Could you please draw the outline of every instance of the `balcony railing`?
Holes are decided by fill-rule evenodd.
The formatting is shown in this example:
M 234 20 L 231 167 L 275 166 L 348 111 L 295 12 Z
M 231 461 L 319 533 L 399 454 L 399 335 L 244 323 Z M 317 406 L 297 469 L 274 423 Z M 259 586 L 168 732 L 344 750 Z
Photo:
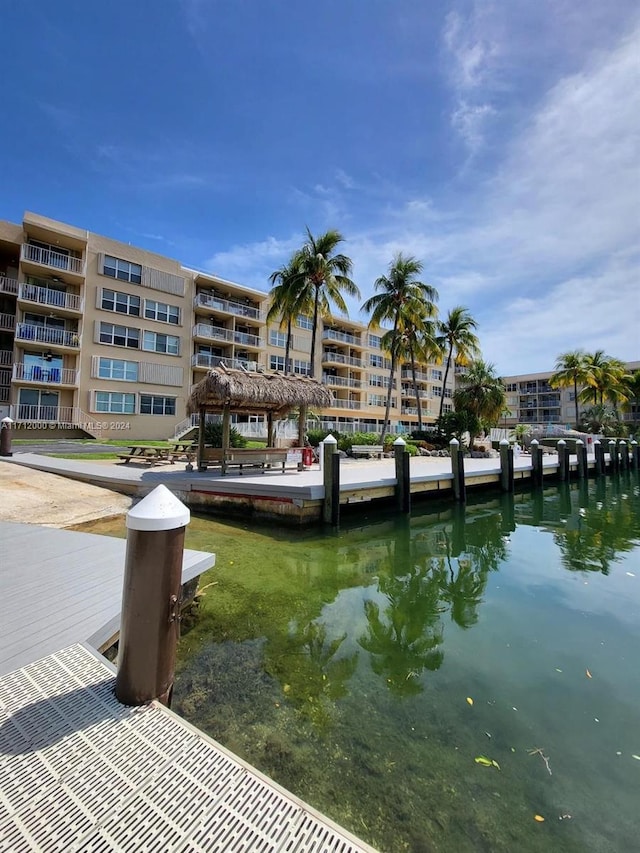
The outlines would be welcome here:
M 249 371 L 257 371 L 260 366 L 257 361 L 219 356 L 212 355 L 205 353 L 192 354 L 191 366 L 209 369 L 223 365 L 226 367 L 234 369 L 243 369 Z
M 71 347 L 76 349 L 80 347 L 80 338 L 77 332 L 54 328 L 30 325 L 25 323 L 18 323 L 16 329 L 16 339 L 23 341 L 30 341 L 59 346 Z
M 15 314 L 0 313 L 0 329 L 6 329 L 13 330 L 15 326 L 16 318 Z
M 80 312 L 82 311 L 82 298 L 75 294 L 48 288 L 25 283 L 21 283 L 19 289 L 18 295 L 20 299 L 39 304 Z
M 11 365 L 13 360 L 13 350 L 0 350 L 0 365 Z
M 27 381 L 42 384 L 52 384 L 73 385 L 77 385 L 77 370 L 57 367 L 45 367 L 37 365 L 26 365 L 22 363 L 15 363 L 13 367 L 13 377 L 14 381 Z
M 262 346 L 262 341 L 260 337 L 255 335 L 214 326 L 203 324 L 197 324 L 193 329 L 193 337 L 203 337 L 214 340 L 219 340 L 230 343 L 235 343 L 258 348 Z
M 14 279 L 3 276 L 0 276 L 0 293 L 17 294 L 18 290 L 18 281 Z
M 348 377 L 334 376 L 327 374 L 323 374 L 322 380 L 324 384 L 339 387 L 362 388 L 362 384 L 361 380 Z
M 200 307 L 231 314 L 237 316 L 244 317 L 260 321 L 264 320 L 264 313 L 258 308 L 239 302 L 224 299 L 215 295 L 204 293 L 198 293 L 194 300 L 194 308 Z
M 324 329 L 322 335 L 322 340 L 331 340 L 362 347 L 361 337 L 346 333 L 330 329 Z
M 5 387 L 10 386 L 11 380 L 12 371 L 8 369 L 0 369 L 0 387 Z
M 362 360 L 357 358 L 347 356 L 329 351 L 324 351 L 322 358 L 324 362 L 331 363 L 338 363 L 361 368 L 363 365 Z
M 22 260 L 29 261 L 59 270 L 66 271 L 81 275 L 84 275 L 84 259 L 80 258 L 64 253 L 59 252 L 51 248 L 45 248 L 27 243 L 22 245 Z

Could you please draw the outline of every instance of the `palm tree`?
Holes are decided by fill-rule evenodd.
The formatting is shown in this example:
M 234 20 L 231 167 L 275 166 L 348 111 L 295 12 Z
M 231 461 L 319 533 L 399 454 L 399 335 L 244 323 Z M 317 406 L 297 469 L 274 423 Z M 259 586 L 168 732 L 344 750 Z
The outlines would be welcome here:
M 381 436 L 382 444 L 388 428 L 394 378 L 398 362 L 398 357 L 402 352 L 402 330 L 412 324 L 419 325 L 425 319 L 434 318 L 438 312 L 435 303 L 438 298 L 437 289 L 416 279 L 424 267 L 416 258 L 398 253 L 391 262 L 388 274 L 380 277 L 374 282 L 374 289 L 378 292 L 363 304 L 362 309 L 365 313 L 370 314 L 369 327 L 381 327 L 390 322 L 393 328 L 383 335 L 382 344 L 391 356 L 385 415 Z
M 579 413 L 578 385 L 585 382 L 587 374 L 585 359 L 586 359 L 585 353 L 581 350 L 565 352 L 557 357 L 555 367 L 555 373 L 549 378 L 549 383 L 552 388 L 563 388 L 573 386 L 574 391 L 575 409 L 575 421 L 576 429 L 578 429 L 580 420 Z
M 280 329 L 286 328 L 285 368 L 284 372 L 288 373 L 290 366 L 290 352 L 292 337 L 292 325 L 298 315 L 311 310 L 308 297 L 308 291 L 300 287 L 299 275 L 300 271 L 300 253 L 294 253 L 289 262 L 271 274 L 269 280 L 272 285 L 270 292 L 271 303 L 266 319 L 268 324 L 276 318 L 280 318 Z
M 461 377 L 460 382 L 461 387 L 454 392 L 454 403 L 456 411 L 466 412 L 470 414 L 485 428 L 493 426 L 498 423 L 506 402 L 506 393 L 501 378 L 496 375 L 494 366 L 480 359 L 471 363 L 465 374 Z M 470 434 L 469 446 L 473 447 L 475 434 Z
M 310 358 L 311 364 L 311 376 L 315 376 L 315 355 L 318 321 L 320 316 L 330 316 L 330 310 L 333 303 L 343 314 L 348 315 L 348 311 L 342 292 L 351 297 L 360 298 L 359 289 L 349 277 L 352 269 L 352 260 L 345 255 L 336 252 L 336 248 L 344 239 L 338 230 L 330 230 L 315 238 L 307 226 L 307 239 L 299 253 L 299 268 L 293 280 L 299 293 L 308 292 L 309 304 L 313 306 L 313 322 Z
M 636 370 L 629 374 L 625 383 L 627 400 L 625 408 L 632 416 L 632 420 L 636 425 L 640 420 L 640 370 Z
M 480 348 L 479 341 L 474 331 L 477 327 L 477 323 L 464 306 L 456 306 L 448 312 L 447 319 L 439 322 L 436 343 L 439 350 L 442 354 L 447 353 L 446 363 L 442 386 L 439 413 L 439 420 L 442 416 L 445 396 L 445 389 L 449 371 L 454 353 L 456 362 L 462 364 L 468 364 L 471 360 L 480 356 Z

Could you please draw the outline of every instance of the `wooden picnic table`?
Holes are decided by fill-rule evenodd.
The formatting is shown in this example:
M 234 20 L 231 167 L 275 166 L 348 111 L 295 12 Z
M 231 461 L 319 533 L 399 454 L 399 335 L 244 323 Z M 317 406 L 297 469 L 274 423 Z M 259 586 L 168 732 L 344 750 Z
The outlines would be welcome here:
M 128 446 L 128 450 L 117 454 L 118 458 L 123 460 L 126 465 L 132 460 L 153 464 L 165 461 L 169 461 L 169 448 L 150 445 L 132 444 Z

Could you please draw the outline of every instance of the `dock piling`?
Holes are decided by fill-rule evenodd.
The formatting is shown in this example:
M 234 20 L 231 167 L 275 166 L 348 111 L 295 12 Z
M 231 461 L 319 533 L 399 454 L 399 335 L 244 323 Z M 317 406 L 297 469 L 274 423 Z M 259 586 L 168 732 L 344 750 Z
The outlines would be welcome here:
M 466 486 L 464 468 L 464 461 L 463 452 L 460 447 L 458 439 L 453 438 L 450 442 L 450 450 L 453 480 L 454 499 L 463 503 L 466 502 Z
M 11 427 L 14 421 L 9 417 L 4 417 L 0 423 L 0 456 L 5 457 L 10 457 L 13 455 L 11 449 L 11 442 L 12 438 L 11 433 Z
M 621 440 L 618 445 L 620 456 L 620 470 L 623 471 L 629 470 L 629 457 L 627 443 L 623 440 Z
M 617 473 L 619 469 L 618 450 L 617 446 L 616 441 L 610 439 L 609 443 L 610 469 L 610 473 Z
M 581 481 L 588 476 L 587 459 L 587 451 L 586 446 L 582 440 L 578 439 L 576 443 L 577 464 L 578 470 L 578 476 Z
M 598 439 L 593 442 L 595 457 L 595 470 L 596 476 L 604 476 L 605 472 L 605 458 L 604 447 Z
M 534 487 L 538 488 L 542 486 L 543 482 L 542 450 L 537 439 L 533 439 L 530 444 L 530 448 L 532 463 L 532 479 Z
M 636 472 L 640 471 L 640 446 L 636 440 L 631 441 L 631 466 Z
M 127 540 L 118 662 L 115 690 L 117 699 L 125 705 L 144 705 L 156 699 L 166 705 L 170 705 L 174 678 L 176 649 L 179 632 L 182 570 L 185 530 L 190 520 L 190 510 L 163 485 L 159 485 L 127 514 Z
M 411 510 L 411 493 L 410 470 L 410 455 L 406 448 L 406 442 L 399 436 L 393 443 L 395 459 L 396 487 L 396 500 L 398 511 L 404 514 L 410 514 Z
M 324 523 L 338 526 L 339 522 L 340 505 L 339 501 L 340 481 L 339 455 L 337 451 L 337 440 L 333 435 L 329 434 L 322 443 L 322 467 L 324 488 L 323 519 Z
M 565 439 L 561 439 L 557 442 L 558 460 L 559 465 L 558 470 L 558 477 L 561 482 L 568 482 L 570 477 L 569 451 Z
M 499 446 L 501 474 L 500 479 L 502 491 L 510 493 L 514 491 L 514 462 L 513 451 L 507 439 L 502 439 Z

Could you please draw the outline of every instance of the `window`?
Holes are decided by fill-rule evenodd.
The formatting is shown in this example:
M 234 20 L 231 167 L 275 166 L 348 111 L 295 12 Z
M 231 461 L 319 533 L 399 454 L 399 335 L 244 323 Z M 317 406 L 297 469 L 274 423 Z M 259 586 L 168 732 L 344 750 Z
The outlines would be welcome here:
M 174 355 L 179 355 L 179 338 L 176 336 L 148 331 L 144 331 L 143 344 L 143 350 Z
M 95 411 L 100 413 L 123 414 L 135 414 L 135 394 L 131 393 L 109 392 L 105 392 L 97 391 L 95 395 Z
M 369 347 L 376 349 L 381 349 L 381 337 L 373 334 L 368 334 L 368 343 Z
M 389 375 L 371 374 L 369 377 L 369 386 L 376 387 L 389 388 Z M 393 386 L 395 389 L 395 379 Z
M 377 367 L 384 367 L 384 358 L 382 355 L 370 354 L 369 357 L 369 362 L 370 366 Z
M 140 414 L 168 415 L 175 416 L 175 406 L 176 398 L 141 394 L 140 397 Z
M 280 371 L 285 372 L 285 361 L 284 356 L 280 356 L 270 355 L 270 370 Z
M 507 392 L 513 392 L 518 390 L 517 385 L 517 383 L 507 383 L 506 388 Z
M 139 329 L 137 329 L 109 323 L 101 322 L 99 338 L 101 343 L 103 343 L 132 348 L 139 348 Z
M 313 323 L 312 318 L 305 315 L 298 315 L 296 321 L 296 325 L 300 328 L 309 330 L 313 330 Z
M 269 334 L 269 339 L 270 345 L 285 348 L 286 344 L 287 336 L 285 332 L 282 332 L 271 330 Z
M 452 389 L 448 387 L 445 387 L 444 392 L 444 397 L 447 398 L 452 398 L 453 394 Z
M 438 398 L 442 397 L 442 388 L 439 386 L 433 386 L 431 390 L 431 396 L 434 397 Z
M 102 356 L 99 360 L 98 371 L 98 377 L 104 379 L 130 381 L 138 381 L 138 362 L 130 361 L 119 359 L 103 358 Z
M 443 411 L 444 413 L 448 413 L 453 411 L 453 405 L 449 403 L 444 403 L 443 406 Z
M 307 361 L 295 359 L 293 363 L 293 372 L 297 374 L 305 375 L 309 375 L 311 371 L 311 362 Z
M 120 280 L 140 284 L 141 282 L 141 273 L 142 269 L 141 265 L 133 263 L 110 256 L 104 255 L 103 274 L 110 277 Z
M 109 311 L 136 316 L 140 316 L 140 297 L 107 289 L 102 290 L 101 308 Z
M 368 398 L 369 405 L 374 406 L 386 406 L 386 396 L 382 395 L 375 395 L 371 394 Z M 391 404 L 391 408 L 396 408 L 396 401 L 392 397 Z
M 443 376 L 442 371 L 442 370 L 432 368 L 430 372 L 431 374 L 431 379 L 437 381 L 442 381 Z
M 180 309 L 176 306 L 171 305 L 153 300 L 145 300 L 144 309 L 144 318 L 178 325 L 180 321 Z

